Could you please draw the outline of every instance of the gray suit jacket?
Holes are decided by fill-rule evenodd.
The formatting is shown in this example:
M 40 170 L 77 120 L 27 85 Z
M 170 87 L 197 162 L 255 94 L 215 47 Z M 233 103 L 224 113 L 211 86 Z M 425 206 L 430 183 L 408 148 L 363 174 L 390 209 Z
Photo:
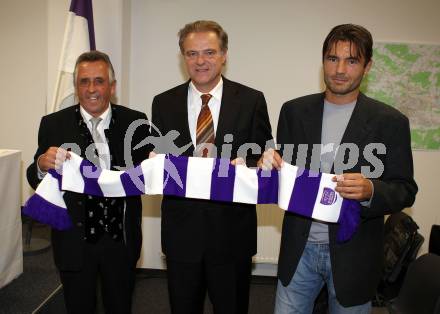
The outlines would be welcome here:
M 361 216 L 362 220 L 358 230 L 351 240 L 342 244 L 336 243 L 338 224 L 330 224 L 329 229 L 330 250 L 334 283 L 338 300 L 344 306 L 358 305 L 371 300 L 375 293 L 382 269 L 383 251 L 383 229 L 384 215 L 399 211 L 413 204 L 418 189 L 413 177 L 413 164 L 410 140 L 409 121 L 403 114 L 391 107 L 364 95 L 360 94 L 356 105 L 342 139 L 341 143 L 355 143 L 359 148 L 359 159 L 353 167 L 343 172 L 361 172 L 361 166 L 371 166 L 370 161 L 363 154 L 365 146 L 371 143 L 383 143 L 386 148 L 386 155 L 375 154 L 383 162 L 384 170 L 380 177 L 372 180 L 374 187 L 374 194 L 369 208 L 362 207 Z M 310 168 L 312 144 L 320 144 L 323 111 L 324 93 L 298 98 L 285 103 L 280 112 L 277 134 L 277 144 L 294 144 L 293 162 L 295 162 L 299 144 L 309 145 L 305 167 Z M 287 285 L 293 277 L 307 240 L 312 220 L 286 212 L 284 217 L 279 262 L 278 275 L 283 285 Z

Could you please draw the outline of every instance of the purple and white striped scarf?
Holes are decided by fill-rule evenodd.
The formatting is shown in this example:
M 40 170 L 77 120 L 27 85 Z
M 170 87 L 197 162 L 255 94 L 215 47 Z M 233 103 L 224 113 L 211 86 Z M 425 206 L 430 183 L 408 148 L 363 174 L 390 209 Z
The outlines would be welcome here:
M 228 159 L 190 157 L 166 155 L 160 154 L 144 161 L 139 165 L 124 171 L 103 170 L 77 155 L 71 152 L 71 159 L 64 162 L 61 174 L 54 170 L 50 170 L 38 187 L 35 194 L 27 201 L 23 209 L 23 213 L 58 230 L 68 230 L 72 225 L 63 197 L 64 190 L 98 196 L 121 197 L 145 194 L 150 195 L 168 195 L 217 201 L 253 204 L 277 204 L 283 210 L 322 221 L 340 224 L 337 239 L 340 243 L 349 240 L 355 232 L 360 221 L 360 206 L 359 202 L 342 198 L 335 190 L 336 183 L 332 181 L 334 175 L 314 172 L 284 163 L 281 170 L 266 171 L 248 168 L 243 165 L 232 166 Z

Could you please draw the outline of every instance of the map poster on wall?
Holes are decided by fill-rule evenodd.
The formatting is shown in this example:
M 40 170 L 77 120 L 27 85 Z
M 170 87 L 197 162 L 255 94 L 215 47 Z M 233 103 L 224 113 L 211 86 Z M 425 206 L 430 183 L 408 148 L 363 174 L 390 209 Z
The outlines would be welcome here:
M 373 51 L 373 65 L 360 89 L 369 96 L 394 107 L 406 115 L 410 121 L 412 144 L 412 149 L 427 150 L 440 150 L 440 45 L 389 43 L 375 43 Z

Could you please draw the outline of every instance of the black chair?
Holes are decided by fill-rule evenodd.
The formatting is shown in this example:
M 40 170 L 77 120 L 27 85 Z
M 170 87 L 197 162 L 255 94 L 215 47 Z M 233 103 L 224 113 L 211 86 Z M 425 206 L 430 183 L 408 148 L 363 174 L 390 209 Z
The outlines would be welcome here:
M 433 225 L 431 229 L 429 243 L 429 253 L 440 255 L 440 225 Z
M 397 297 L 407 271 L 409 265 L 416 259 L 418 252 L 424 241 L 423 236 L 417 232 L 419 227 L 409 215 L 403 212 L 398 212 L 389 216 L 384 227 L 384 261 L 382 277 L 377 289 L 376 295 L 373 301 L 373 306 L 380 307 L 384 307 L 389 302 Z
M 390 313 L 394 314 L 440 314 L 440 256 L 428 253 L 417 258 L 410 266 L 408 270 L 401 289 L 397 297 L 388 307 Z

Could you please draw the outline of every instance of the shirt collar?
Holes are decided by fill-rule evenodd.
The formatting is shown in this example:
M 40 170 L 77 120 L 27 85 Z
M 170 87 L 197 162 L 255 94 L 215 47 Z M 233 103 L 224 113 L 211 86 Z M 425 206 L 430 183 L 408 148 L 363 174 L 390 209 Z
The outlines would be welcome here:
M 102 120 L 102 125 L 104 126 L 108 126 L 111 118 L 111 105 L 109 104 L 108 108 L 99 116 Z M 80 112 L 83 118 L 86 123 L 90 123 L 90 120 L 93 116 L 88 113 L 81 105 L 80 108 Z
M 210 94 L 215 99 L 219 101 L 221 100 L 223 88 L 223 81 L 221 76 L 220 79 L 217 85 L 210 91 L 207 93 Z M 202 94 L 206 94 L 199 91 L 197 89 L 193 83 L 194 82 L 190 81 L 189 87 L 191 95 L 192 95 L 193 99 L 200 99 L 200 97 Z

